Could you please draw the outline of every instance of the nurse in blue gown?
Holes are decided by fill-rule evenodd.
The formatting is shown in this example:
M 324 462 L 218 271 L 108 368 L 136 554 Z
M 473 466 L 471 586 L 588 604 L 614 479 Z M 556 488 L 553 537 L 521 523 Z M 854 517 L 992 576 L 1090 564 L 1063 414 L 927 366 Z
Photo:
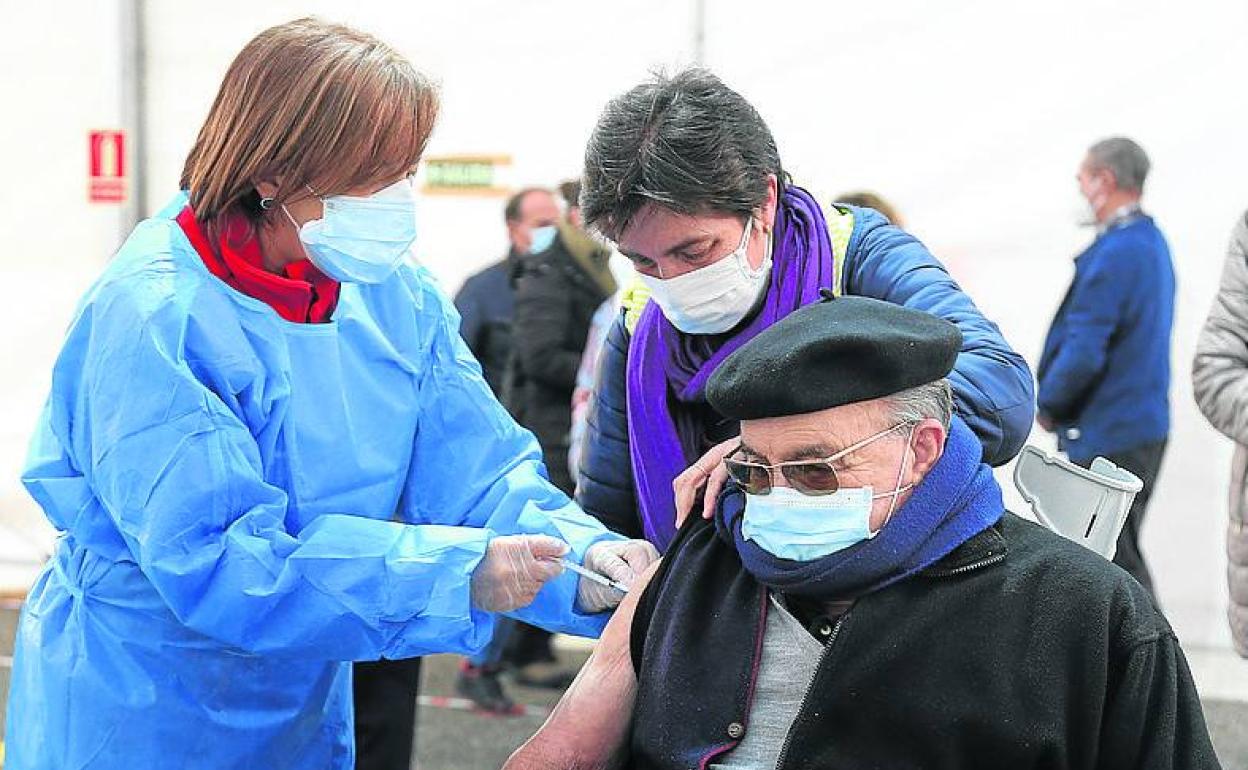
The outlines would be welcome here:
M 53 372 L 51 391 L 32 443 L 24 483 L 62 534 L 24 609 L 18 634 L 6 733 L 8 770 L 88 768 L 352 768 L 350 661 L 476 651 L 488 641 L 498 611 L 559 632 L 597 636 L 620 596 L 559 567 L 560 556 L 628 582 L 655 557 L 652 547 L 610 534 L 546 481 L 537 444 L 496 402 L 457 332 L 459 318 L 429 274 L 409 259 L 416 228 L 411 174 L 425 146 L 437 107 L 435 90 L 385 43 L 345 27 L 304 19 L 267 30 L 248 44 L 231 67 L 184 168 L 181 194 L 134 231 L 77 307 Z M 239 289 L 250 281 L 306 295 L 309 318 L 293 317 Z

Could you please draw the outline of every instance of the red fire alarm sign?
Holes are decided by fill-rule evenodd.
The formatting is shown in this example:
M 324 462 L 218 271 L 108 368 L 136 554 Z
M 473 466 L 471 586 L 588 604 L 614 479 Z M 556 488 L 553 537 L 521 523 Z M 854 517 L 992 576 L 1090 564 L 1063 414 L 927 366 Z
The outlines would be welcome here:
M 125 155 L 125 139 L 124 132 L 119 130 L 94 130 L 89 132 L 89 180 L 88 193 L 89 201 L 93 203 L 122 203 L 126 198 Z

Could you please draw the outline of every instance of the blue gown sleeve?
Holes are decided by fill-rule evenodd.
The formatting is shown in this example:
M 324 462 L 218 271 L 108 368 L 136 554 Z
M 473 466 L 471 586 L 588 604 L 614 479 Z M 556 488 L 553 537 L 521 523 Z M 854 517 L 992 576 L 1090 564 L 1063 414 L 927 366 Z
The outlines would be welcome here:
M 518 425 L 495 398 L 482 376 L 480 367 L 457 332 L 460 320 L 453 306 L 426 280 L 423 287 L 422 322 L 432 335 L 426 373 L 419 389 L 420 420 L 409 477 L 400 507 L 405 520 L 484 527 L 497 534 L 549 534 L 570 544 L 569 558 L 581 564 L 589 545 L 604 539 L 622 539 L 579 508 L 547 480 L 539 446 L 533 434 Z M 607 614 L 585 615 L 575 608 L 577 577 L 569 571 L 547 585 L 530 606 L 510 614 L 514 617 L 550 630 L 597 637 L 608 619 Z
M 984 448 L 984 461 L 996 466 L 1006 463 L 1020 451 L 1031 430 L 1035 409 L 1033 379 L 1025 360 L 1009 346 L 997 326 L 985 317 L 922 242 L 897 227 L 887 224 L 880 215 L 855 208 L 855 216 L 864 218 L 862 235 L 856 238 L 845 269 L 846 293 L 875 298 L 928 312 L 957 324 L 963 336 L 963 345 L 950 378 L 958 411 L 979 438 Z
M 345 514 L 323 515 L 298 532 L 287 529 L 287 493 L 265 480 L 258 446 L 244 423 L 192 373 L 182 346 L 191 324 L 175 299 L 156 300 L 157 307 L 138 310 L 144 299 L 113 296 L 89 304 L 72 328 L 53 373 L 53 389 L 25 480 L 33 495 L 66 495 L 63 485 L 40 477 L 71 464 L 84 478 L 136 564 L 181 624 L 242 651 L 301 655 L 324 660 L 372 659 L 480 649 L 492 634 L 493 616 L 471 608 L 469 579 L 493 533 L 483 527 L 445 526 L 451 515 L 423 527 Z M 463 470 L 446 465 L 448 480 Z M 81 508 L 94 516 L 98 508 Z

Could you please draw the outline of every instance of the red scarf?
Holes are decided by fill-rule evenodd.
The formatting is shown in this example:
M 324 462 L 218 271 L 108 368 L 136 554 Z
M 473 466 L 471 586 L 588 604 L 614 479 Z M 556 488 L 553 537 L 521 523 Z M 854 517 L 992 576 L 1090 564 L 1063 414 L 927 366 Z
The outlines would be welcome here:
M 341 285 L 327 276 L 306 259 L 288 264 L 282 276 L 264 270 L 260 246 L 244 216 L 237 213 L 227 215 L 222 222 L 221 233 L 215 250 L 188 204 L 175 219 L 211 273 L 228 285 L 246 295 L 268 304 L 285 320 L 297 323 L 325 323 L 330 320 L 338 300 Z

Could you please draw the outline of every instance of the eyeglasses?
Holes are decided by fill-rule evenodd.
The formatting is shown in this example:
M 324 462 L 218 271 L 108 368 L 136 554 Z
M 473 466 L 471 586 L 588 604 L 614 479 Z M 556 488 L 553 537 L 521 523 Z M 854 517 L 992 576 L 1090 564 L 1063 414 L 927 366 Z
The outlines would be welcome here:
M 834 494 L 841 487 L 833 462 L 901 428 L 914 424 L 913 422 L 902 422 L 862 440 L 828 457 L 820 459 L 788 461 L 769 465 L 730 457 L 724 458 L 723 462 L 731 479 L 747 493 L 754 495 L 765 495 L 771 492 L 773 485 L 773 471 L 779 470 L 790 487 L 805 495 L 818 496 Z

